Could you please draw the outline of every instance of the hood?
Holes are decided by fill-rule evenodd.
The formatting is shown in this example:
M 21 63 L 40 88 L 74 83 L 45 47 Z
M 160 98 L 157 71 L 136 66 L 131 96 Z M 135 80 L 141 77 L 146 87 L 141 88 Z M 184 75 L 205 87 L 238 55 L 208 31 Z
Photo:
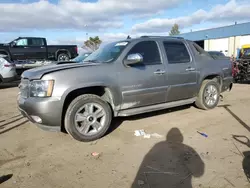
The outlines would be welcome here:
M 0 46 L 9 46 L 11 44 L 7 43 L 0 43 Z
M 9 44 L 7 43 L 0 43 L 0 46 L 9 46 Z
M 49 73 L 58 71 L 63 70 L 77 68 L 93 66 L 97 66 L 101 64 L 99 63 L 83 63 L 65 62 L 57 62 L 50 64 L 46 65 L 36 68 L 34 68 L 24 71 L 21 76 L 23 78 L 27 78 L 31 80 L 34 79 L 41 79 L 42 76 Z

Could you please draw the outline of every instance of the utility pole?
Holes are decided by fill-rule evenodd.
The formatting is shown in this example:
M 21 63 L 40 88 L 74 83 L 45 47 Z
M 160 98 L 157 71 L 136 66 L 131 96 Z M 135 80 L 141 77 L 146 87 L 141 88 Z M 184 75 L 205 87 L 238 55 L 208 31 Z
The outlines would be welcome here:
M 88 33 L 86 31 L 86 42 L 88 39 Z

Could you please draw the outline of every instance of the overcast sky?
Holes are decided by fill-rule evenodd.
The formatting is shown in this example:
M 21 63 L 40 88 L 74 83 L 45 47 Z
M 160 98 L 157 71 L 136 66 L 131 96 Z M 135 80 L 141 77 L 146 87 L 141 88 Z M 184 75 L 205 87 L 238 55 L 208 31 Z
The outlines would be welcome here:
M 133 37 L 147 34 L 156 35 L 167 35 L 174 23 L 179 24 L 181 32 L 186 32 L 210 28 L 234 24 L 235 20 L 240 23 L 250 21 L 250 13 L 249 15 L 250 5 L 249 0 L 97 0 L 5 0 L 0 0 L 0 42 L 7 42 L 19 36 L 31 36 L 46 37 L 51 44 L 61 43 L 68 44 L 83 44 L 84 40 L 89 36 L 98 36 L 104 41 L 110 41 L 118 39 L 123 39 L 130 35 Z

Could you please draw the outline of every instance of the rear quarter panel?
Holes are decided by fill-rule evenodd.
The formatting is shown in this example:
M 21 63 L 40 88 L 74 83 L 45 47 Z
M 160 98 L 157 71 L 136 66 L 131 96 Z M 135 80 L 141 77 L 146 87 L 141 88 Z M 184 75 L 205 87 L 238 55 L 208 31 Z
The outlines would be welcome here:
M 202 55 L 198 54 L 194 47 L 192 46 L 192 42 L 189 42 L 190 49 L 192 50 L 192 55 L 196 63 L 196 69 L 198 74 L 197 78 L 198 80 L 197 89 L 197 93 L 198 93 L 202 83 L 204 79 L 209 76 L 220 76 L 223 80 L 225 77 L 229 77 L 232 75 L 231 72 L 231 65 L 230 60 L 226 59 L 220 59 L 216 60 L 212 58 L 209 54 L 205 55 Z
M 200 67 L 200 73 L 199 82 L 199 86 L 198 90 L 200 88 L 202 83 L 207 77 L 216 76 L 220 76 L 221 80 L 220 79 L 221 84 L 227 79 L 232 79 L 232 71 L 231 64 L 229 60 L 212 60 L 208 61 L 202 62 L 202 67 Z
M 47 46 L 48 56 L 49 58 L 54 59 L 56 58 L 59 51 L 61 50 L 69 52 L 70 58 L 74 58 L 79 54 L 77 54 L 75 49 L 78 47 L 75 45 L 49 45 Z

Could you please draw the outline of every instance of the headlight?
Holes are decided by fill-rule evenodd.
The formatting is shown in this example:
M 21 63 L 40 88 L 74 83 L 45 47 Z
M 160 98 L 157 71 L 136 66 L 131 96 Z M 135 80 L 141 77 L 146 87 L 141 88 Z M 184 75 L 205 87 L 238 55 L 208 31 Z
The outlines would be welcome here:
M 30 97 L 50 97 L 52 94 L 54 82 L 54 80 L 35 80 L 30 82 Z

